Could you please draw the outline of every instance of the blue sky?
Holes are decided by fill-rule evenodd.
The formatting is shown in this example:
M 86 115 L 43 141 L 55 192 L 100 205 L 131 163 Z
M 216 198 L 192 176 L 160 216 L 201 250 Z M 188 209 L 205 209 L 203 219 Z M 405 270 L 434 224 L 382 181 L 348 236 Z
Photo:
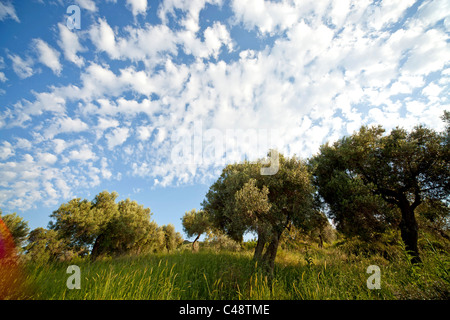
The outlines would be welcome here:
M 0 207 L 4 213 L 16 212 L 28 220 L 31 228 L 47 226 L 50 213 L 62 203 L 76 197 L 91 199 L 102 190 L 117 191 L 121 199 L 130 198 L 152 209 L 154 219 L 159 225 L 173 223 L 178 231 L 182 231 L 180 220 L 184 212 L 200 206 L 206 192 L 227 162 L 262 157 L 271 146 L 289 156 L 296 155 L 306 158 L 315 153 L 320 145 L 352 133 L 362 125 L 381 124 L 388 130 L 398 126 L 409 128 L 420 123 L 441 131 L 444 125 L 439 117 L 449 108 L 450 6 L 448 1 L 285 0 L 275 1 L 176 0 L 156 1 L 138 0 L 6 1 L 0 1 Z M 80 29 L 70 28 L 67 7 L 75 4 L 80 10 Z

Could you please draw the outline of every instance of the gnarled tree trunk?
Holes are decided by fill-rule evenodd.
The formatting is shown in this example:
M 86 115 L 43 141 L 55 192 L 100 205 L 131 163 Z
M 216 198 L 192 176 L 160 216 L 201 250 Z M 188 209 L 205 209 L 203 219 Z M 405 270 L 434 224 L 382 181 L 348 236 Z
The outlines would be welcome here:
M 419 254 L 418 243 L 418 225 L 414 213 L 414 207 L 410 205 L 406 198 L 400 201 L 399 205 L 401 212 L 401 221 L 399 227 L 400 227 L 401 235 L 403 241 L 406 249 L 412 256 L 411 263 L 420 263 L 421 259 Z
M 258 261 L 260 261 L 262 257 L 262 255 L 265 245 L 267 242 L 267 236 L 262 231 L 258 231 L 258 237 L 257 242 L 254 253 L 253 260 Z
M 280 238 L 281 236 L 281 232 L 274 232 L 274 233 L 266 250 L 262 259 L 269 274 L 272 278 L 274 269 L 276 256 Z
M 101 249 L 100 247 L 104 238 L 104 237 L 103 233 L 98 236 L 97 237 L 95 241 L 94 245 L 91 252 L 91 260 L 95 260 L 100 254 Z

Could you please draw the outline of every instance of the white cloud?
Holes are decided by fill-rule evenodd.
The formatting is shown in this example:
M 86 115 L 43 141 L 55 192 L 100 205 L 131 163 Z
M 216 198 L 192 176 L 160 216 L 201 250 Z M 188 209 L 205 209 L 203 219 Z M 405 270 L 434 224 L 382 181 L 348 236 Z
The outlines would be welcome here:
M 77 150 L 73 150 L 70 154 L 74 160 L 82 161 L 76 166 L 67 166 L 60 168 L 55 166 L 60 156 L 53 153 L 59 151 L 51 145 L 39 144 L 35 142 L 36 148 L 29 148 L 30 151 L 36 150 L 34 156 L 28 153 L 23 155 L 21 160 L 10 157 L 7 162 L 0 162 L 0 186 L 3 187 L 0 197 L 0 206 L 22 211 L 37 207 L 38 203 L 42 202 L 46 205 L 54 205 L 61 201 L 60 197 L 67 199 L 73 196 L 73 191 L 79 188 L 83 189 L 91 186 L 98 182 L 98 177 L 95 176 L 95 169 L 89 168 L 89 160 L 95 161 L 96 157 L 86 144 Z M 63 140 L 58 139 L 54 139 L 53 142 L 58 142 L 57 145 Z M 28 147 L 28 143 L 20 142 Z M 18 144 L 13 148 L 19 148 Z M 66 146 L 69 143 L 63 142 Z M 87 163 L 87 167 L 83 164 Z
M 397 22 L 404 14 L 407 9 L 414 4 L 415 0 L 398 0 L 394 1 L 390 0 L 383 0 L 377 5 L 372 5 L 370 12 L 370 16 L 367 22 L 369 26 L 377 30 L 381 29 L 387 25 Z
M 168 20 L 168 16 L 172 15 L 175 16 L 175 10 L 178 10 L 184 13 L 184 17 L 183 17 L 178 21 L 179 25 L 183 27 L 187 31 L 195 33 L 200 29 L 199 24 L 199 17 L 201 10 L 203 10 L 206 4 L 210 4 L 221 5 L 223 1 L 221 0 L 166 0 L 159 6 L 158 11 L 158 17 L 162 20 L 163 24 L 167 24 Z
M 425 110 L 426 106 L 427 105 L 423 103 L 418 101 L 410 101 L 406 103 L 406 108 L 408 111 L 409 112 L 416 115 L 420 115 Z
M 44 137 L 51 140 L 55 136 L 62 133 L 79 132 L 85 131 L 89 128 L 88 125 L 78 118 L 74 119 L 67 117 L 62 118 L 58 118 L 50 125 L 44 130 Z
M 42 92 L 35 94 L 36 100 L 32 103 L 28 105 L 27 112 L 33 115 L 39 115 L 45 111 L 50 111 L 56 113 L 63 113 L 65 110 L 65 104 L 66 102 L 65 98 L 58 95 L 54 93 Z
M 97 11 L 97 8 L 94 1 L 92 0 L 76 0 L 76 2 L 80 7 L 89 11 L 93 12 Z
M 99 19 L 97 24 L 94 24 L 89 31 L 90 39 L 96 47 L 98 51 L 104 51 L 113 59 L 129 59 L 133 61 L 143 61 L 148 68 L 153 68 L 158 64 L 165 63 L 164 53 L 175 53 L 179 44 L 187 54 L 191 54 L 197 57 L 205 58 L 212 54 L 216 59 L 222 46 L 225 46 L 230 52 L 233 48 L 233 44 L 228 31 L 224 25 L 218 22 L 214 23 L 212 27 L 207 27 L 204 32 L 205 41 L 203 43 L 196 35 L 198 28 L 177 31 L 171 30 L 167 25 L 152 25 L 148 24 L 143 28 L 135 28 L 128 26 L 124 28 L 128 35 L 121 37 L 117 36 L 114 31 L 104 19 Z M 152 43 L 151 47 L 147 43 Z
M 14 208 L 29 209 L 37 202 L 41 200 L 40 185 L 38 180 L 41 176 L 42 167 L 36 165 L 31 155 L 27 154 L 23 156 L 23 161 L 9 161 L 5 163 L 0 163 L 0 176 L 2 176 L 0 186 L 5 187 L 2 191 L 0 198 L 0 206 L 2 207 L 9 206 Z
M 64 199 L 68 199 L 73 197 L 71 191 L 72 193 L 71 189 L 63 179 L 59 178 L 57 178 L 55 183 L 57 188 L 61 192 L 62 196 Z
M 15 20 L 16 22 L 20 22 L 20 21 L 15 11 L 15 9 L 11 2 L 7 1 L 3 2 L 0 2 L 0 22 L 9 18 Z
M 50 92 L 42 92 L 40 93 L 32 92 L 36 99 L 32 102 L 25 99 L 14 104 L 12 109 L 6 109 L 4 113 L 0 115 L 0 124 L 3 122 L 9 126 L 26 126 L 33 116 L 40 115 L 45 112 L 49 112 L 55 114 L 64 114 L 66 99 L 60 95 Z M 42 126 L 38 127 L 42 129 Z
M 121 145 L 126 141 L 129 136 L 129 128 L 123 127 L 113 129 L 111 133 L 106 135 L 105 137 L 107 141 L 108 148 L 111 150 L 116 147 L 116 146 Z
M 13 65 L 13 69 L 16 74 L 21 78 L 24 79 L 33 75 L 33 73 L 34 73 L 32 68 L 33 62 L 29 57 L 25 60 L 23 60 L 20 56 L 16 55 L 8 55 L 9 59 L 12 61 Z
M 153 25 L 147 24 L 143 27 L 134 28 L 130 26 L 124 28 L 126 35 L 122 37 L 116 36 L 114 32 L 105 19 L 99 19 L 97 23 L 92 25 L 89 34 L 90 38 L 97 50 L 105 52 L 113 59 L 129 59 L 133 61 L 143 61 L 148 68 L 153 68 L 162 61 L 162 53 L 167 52 L 176 54 L 178 39 L 176 33 L 171 30 L 168 26 L 162 25 Z M 153 45 L 148 45 L 150 43 Z
M 408 94 L 412 92 L 415 88 L 421 87 L 425 84 L 424 80 L 422 76 L 401 75 L 391 86 L 389 94 L 391 95 L 395 95 L 400 93 L 404 93 Z
M 62 153 L 65 149 L 66 149 L 67 145 L 66 141 L 62 139 L 53 139 L 52 141 L 54 145 L 54 146 L 53 150 L 58 154 Z
M 241 1 L 237 0 L 233 0 L 231 6 L 238 21 L 242 22 L 246 28 L 251 30 L 256 27 L 258 31 L 264 34 L 272 34 L 279 31 L 283 31 L 293 26 L 299 19 L 300 10 L 296 7 L 295 3 L 293 7 L 291 1 L 284 1 L 276 2 L 260 0 Z
M 102 177 L 106 179 L 110 179 L 112 177 L 112 173 L 108 168 L 108 162 L 106 158 L 104 156 L 101 160 L 101 171 Z
M 95 160 L 98 158 L 95 154 L 91 149 L 91 147 L 87 145 L 83 145 L 79 150 L 74 150 L 70 151 L 69 156 L 70 159 L 73 160 L 82 161 Z
M 0 82 L 6 82 L 8 80 L 6 76 L 3 72 L 0 72 Z M 5 67 L 5 65 L 3 57 L 0 56 L 0 69 L 6 68 Z
M 332 10 L 331 8 L 330 16 L 331 22 L 339 29 L 344 25 L 346 17 L 347 17 L 350 12 L 350 8 L 351 2 L 350 0 L 341 0 L 339 1 L 333 1 L 331 4 Z
M 157 9 L 163 24 L 137 23 L 137 15 L 146 13 L 145 8 L 126 4 L 135 16 L 134 24 L 123 26 L 108 25 L 106 18 L 97 19 L 88 30 L 73 34 L 60 23 L 58 44 L 65 59 L 80 67 L 80 77 L 67 85 L 50 86 L 47 92 L 32 92 L 33 100 L 22 99 L 0 113 L 1 126 L 30 126 L 33 139 L 13 139 L 11 145 L 3 144 L 5 163 L 0 163 L 0 185 L 10 190 L 0 195 L 0 204 L 26 206 L 25 201 L 70 197 L 76 190 L 99 185 L 102 180 L 121 176 L 111 171 L 120 160 L 124 174 L 147 178 L 161 186 L 203 181 L 207 183 L 220 171 L 224 158 L 240 160 L 254 149 L 248 132 L 278 128 L 270 138 L 263 135 L 257 138 L 289 155 L 308 156 L 327 140 L 333 141 L 356 130 L 363 124 L 381 123 L 388 129 L 400 125 L 407 126 L 421 122 L 434 128 L 442 128 L 439 117 L 448 104 L 448 59 L 450 55 L 443 13 L 446 9 L 445 2 L 423 2 L 415 15 L 404 17 L 413 2 L 365 1 L 235 1 L 231 3 L 232 16 L 227 20 L 217 21 L 201 14 L 208 4 L 222 5 L 222 1 L 186 0 L 166 0 Z M 179 140 L 172 139 L 177 131 L 184 132 L 186 140 L 201 128 L 203 135 L 203 159 L 192 163 L 174 163 L 171 156 Z M 15 72 L 24 78 L 33 75 L 32 61 L 9 54 Z M 243 27 L 259 35 L 244 51 L 239 48 L 245 45 L 232 37 L 233 31 Z M 98 54 L 85 54 L 83 38 L 89 38 Z M 219 159 L 215 159 L 212 138 L 223 141 Z M 21 162 L 16 159 L 23 152 L 30 152 Z M 53 64 L 54 73 L 63 70 Z M 82 4 L 94 8 L 89 0 Z M 226 55 L 234 50 L 230 61 Z
M 44 181 L 42 184 L 43 190 L 46 194 L 46 200 L 44 200 L 44 204 L 48 206 L 57 204 L 57 199 L 59 195 L 57 191 L 54 187 L 52 183 L 49 181 Z
M 447 35 L 442 31 L 434 29 L 430 29 L 416 38 L 416 46 L 412 48 L 407 60 L 402 67 L 403 71 L 409 74 L 418 75 L 425 75 L 443 68 L 448 62 L 448 56 L 450 56 L 450 45 L 447 41 Z
M 115 119 L 113 119 L 99 118 L 97 128 L 103 131 L 104 130 L 105 130 L 112 127 L 118 127 L 120 122 Z
M 216 60 L 220 51 L 220 50 L 223 45 L 227 47 L 228 51 L 232 51 L 233 47 L 232 41 L 229 33 L 225 26 L 219 22 L 215 22 L 213 26 L 207 28 L 204 32 L 205 44 L 209 52 L 209 54 L 213 55 Z
M 51 165 L 55 163 L 56 162 L 58 158 L 53 154 L 45 152 L 46 153 L 38 153 L 37 156 L 38 162 L 39 162 L 46 165 Z
M 437 97 L 443 89 L 443 88 L 439 86 L 434 83 L 431 83 L 425 87 L 422 91 L 423 94 L 427 96 L 432 96 Z
M 435 25 L 439 21 L 444 19 L 448 21 L 448 17 L 450 16 L 450 6 L 447 0 L 427 0 L 422 3 L 418 8 L 417 13 L 418 19 L 414 20 L 413 23 L 414 25 L 419 26 L 423 28 L 427 28 Z
M 65 59 L 69 60 L 75 64 L 80 67 L 84 65 L 84 58 L 77 55 L 78 52 L 82 52 L 86 50 L 79 42 L 78 37 L 76 33 L 69 30 L 66 26 L 62 24 L 58 24 L 60 36 L 60 41 L 59 39 L 58 44 L 63 51 Z
M 39 55 L 38 60 L 43 64 L 50 68 L 53 72 L 55 74 L 59 76 L 62 70 L 62 66 L 59 60 L 60 53 L 58 51 L 51 47 L 44 41 L 40 39 L 34 39 L 33 43 L 36 48 Z
M 133 15 L 136 16 L 139 14 L 141 14 L 145 15 L 145 14 L 147 10 L 147 0 L 126 0 L 127 6 L 128 7 L 129 7 Z
M 32 142 L 24 138 L 16 138 L 16 141 L 15 148 L 23 149 L 27 150 L 32 148 Z
M 84 99 L 89 101 L 93 99 L 111 95 L 115 96 L 121 94 L 126 88 L 120 80 L 109 68 L 98 65 L 92 62 L 85 70 L 85 72 L 81 76 L 83 86 L 81 90 L 78 94 L 78 98 Z
M 138 139 L 142 141 L 146 141 L 147 140 L 151 137 L 153 130 L 153 128 L 148 126 L 141 126 L 137 128 Z
M 0 160 L 5 160 L 14 155 L 14 150 L 12 146 L 8 141 L 4 141 L 2 145 L 1 147 L 0 145 Z
M 93 43 L 96 47 L 98 51 L 103 51 L 109 54 L 111 58 L 118 59 L 119 55 L 116 45 L 115 36 L 114 32 L 107 22 L 107 21 L 103 19 L 99 19 L 97 24 L 93 24 L 89 32 L 90 38 Z

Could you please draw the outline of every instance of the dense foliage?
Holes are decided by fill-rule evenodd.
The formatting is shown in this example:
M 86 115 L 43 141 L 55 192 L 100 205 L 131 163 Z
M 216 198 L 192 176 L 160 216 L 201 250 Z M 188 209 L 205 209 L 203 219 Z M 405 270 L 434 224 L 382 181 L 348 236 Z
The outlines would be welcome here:
M 310 161 L 316 187 L 320 196 L 330 209 L 330 216 L 337 224 L 340 230 L 348 235 L 357 234 L 368 239 L 383 233 L 390 227 L 395 226 L 400 229 L 403 242 L 412 255 L 415 262 L 420 262 L 418 247 L 418 226 L 416 218 L 416 209 L 425 201 L 448 202 L 450 183 L 450 151 L 446 135 L 420 126 L 416 127 L 410 132 L 400 128 L 396 128 L 386 135 L 384 130 L 379 126 L 370 128 L 362 127 L 359 132 L 339 140 L 331 146 L 327 144 L 321 147 L 320 152 Z
M 224 232 L 234 239 L 240 241 L 246 232 L 252 232 L 257 234 L 257 242 L 254 253 L 254 260 L 260 260 L 272 273 L 278 248 L 282 235 L 290 225 L 307 230 L 319 227 L 325 220 L 321 219 L 322 215 L 314 207 L 313 191 L 308 170 L 305 162 L 295 157 L 287 158 L 280 154 L 277 173 L 273 175 L 260 175 L 261 161 L 257 163 L 237 163 L 226 166 L 218 180 L 211 186 L 202 205 L 204 210 L 211 216 L 211 220 L 214 227 Z
M 96 195 L 92 201 L 77 198 L 63 204 L 49 216 L 53 219 L 49 224 L 49 229 L 37 228 L 28 233 L 28 224 L 14 214 L 3 216 L 18 246 L 22 246 L 27 258 L 38 262 L 70 260 L 77 257 L 89 256 L 93 259 L 103 256 L 117 256 L 127 254 L 136 254 L 152 252 L 173 251 L 183 243 L 182 235 L 177 232 L 172 224 L 161 226 L 150 220 L 152 214 L 149 208 L 145 208 L 136 202 L 128 199 L 117 202 L 118 193 L 104 191 Z

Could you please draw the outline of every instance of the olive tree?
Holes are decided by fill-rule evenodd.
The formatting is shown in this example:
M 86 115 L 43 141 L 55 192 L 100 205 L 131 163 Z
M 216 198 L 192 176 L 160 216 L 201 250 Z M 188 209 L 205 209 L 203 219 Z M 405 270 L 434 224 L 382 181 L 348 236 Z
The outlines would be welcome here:
M 261 161 L 254 163 L 247 162 L 228 165 L 224 168 L 220 177 L 210 188 L 202 205 L 204 210 L 211 216 L 211 220 L 214 226 L 228 234 L 233 240 L 241 240 L 245 232 L 257 232 L 257 243 L 254 254 L 254 258 L 261 261 L 267 268 L 269 272 L 273 272 L 275 259 L 281 236 L 290 223 L 300 227 L 308 226 L 317 213 L 314 209 L 313 202 L 313 190 L 310 180 L 310 175 L 307 169 L 305 162 L 296 157 L 286 158 L 280 153 L 279 158 L 279 168 L 277 173 L 272 175 L 260 175 Z
M 393 129 L 389 134 L 385 134 L 385 130 L 380 126 L 364 127 L 351 136 L 342 138 L 331 146 L 325 145 L 314 159 L 315 165 L 313 171 L 314 179 L 320 193 L 332 209 L 336 210 L 336 204 L 353 203 L 354 193 L 339 189 L 343 185 L 350 184 L 360 191 L 360 209 L 345 211 L 337 210 L 340 214 L 333 217 L 341 221 L 356 213 L 365 211 L 369 224 L 385 221 L 392 221 L 390 216 L 393 211 L 389 210 L 388 206 L 395 207 L 400 214 L 398 226 L 406 249 L 413 255 L 412 262 L 421 262 L 418 246 L 418 226 L 415 214 L 418 207 L 427 199 L 441 200 L 448 201 L 450 184 L 450 151 L 448 141 L 448 131 L 440 133 L 422 126 L 417 126 L 409 132 L 401 128 Z M 329 183 L 344 182 L 335 185 L 334 192 L 339 194 L 340 200 L 330 194 L 333 188 Z M 336 181 L 337 176 L 343 177 Z
M 192 244 L 192 249 L 195 250 L 197 242 L 201 235 L 208 232 L 211 228 L 211 223 L 209 217 L 205 211 L 201 210 L 197 211 L 196 208 L 184 213 L 184 215 L 181 220 L 182 220 L 183 231 L 185 232 L 188 237 L 196 236 Z

